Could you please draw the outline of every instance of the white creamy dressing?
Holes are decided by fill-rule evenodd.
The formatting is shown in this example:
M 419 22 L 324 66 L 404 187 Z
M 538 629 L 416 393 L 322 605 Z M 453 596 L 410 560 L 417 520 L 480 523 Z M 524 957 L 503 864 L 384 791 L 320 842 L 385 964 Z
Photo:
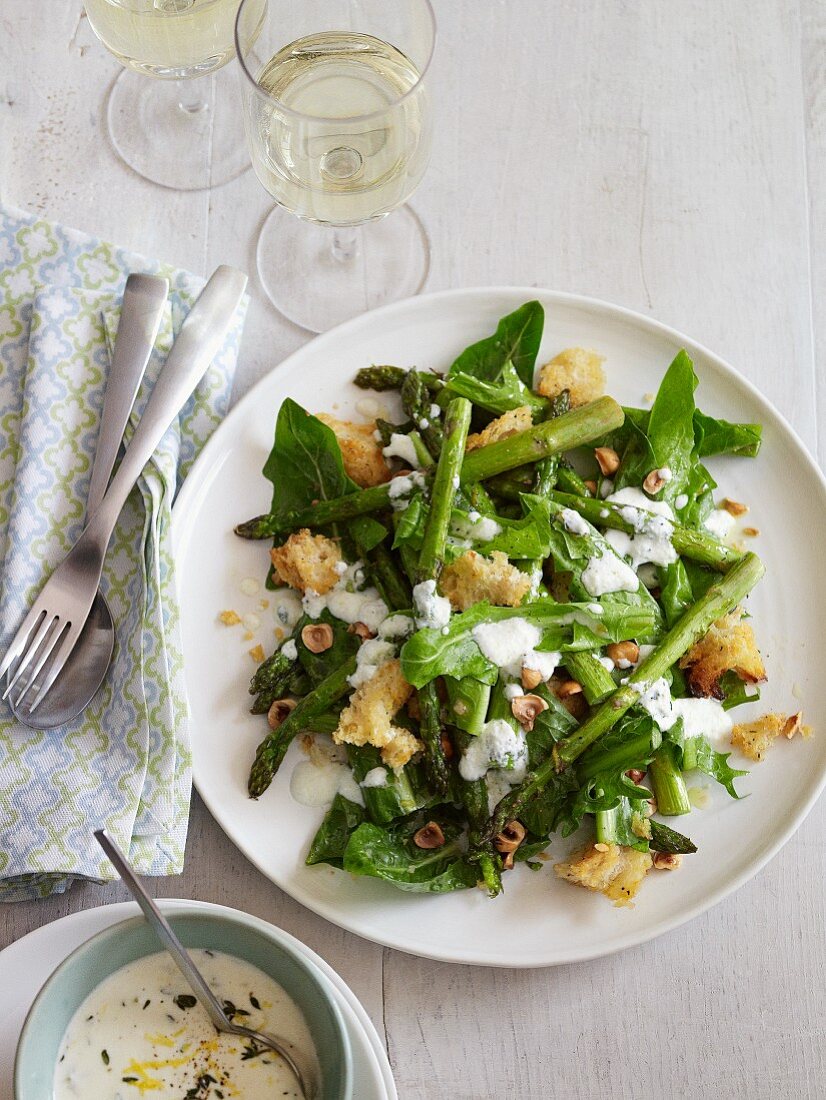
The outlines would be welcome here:
M 382 453 L 386 458 L 397 457 L 404 461 L 412 470 L 418 470 L 421 464 L 413 442 L 407 435 L 393 432 L 391 436 L 389 445 L 383 448 Z
M 451 607 L 449 599 L 438 594 L 436 590 L 436 580 L 430 579 L 415 585 L 413 589 L 413 596 L 416 626 L 420 629 L 441 629 L 448 626 L 451 614 Z
M 528 752 L 524 732 L 516 729 L 504 719 L 495 719 L 485 724 L 478 736 L 472 738 L 459 763 L 459 771 L 462 778 L 467 781 L 474 781 L 484 777 L 490 768 L 506 769 L 513 778 L 514 783 L 522 782 L 527 772 Z
M 472 628 L 471 635 L 485 658 L 509 675 L 519 677 L 523 668 L 539 671 L 544 680 L 550 679 L 560 661 L 560 652 L 542 652 L 535 649 L 541 642 L 542 632 L 536 625 L 521 617 L 487 623 L 481 623 Z
M 340 793 L 353 802 L 363 805 L 363 800 L 360 788 L 347 764 L 334 761 L 316 761 L 304 760 L 296 764 L 290 778 L 290 794 L 295 801 L 302 805 L 310 807 L 325 807 L 331 804 L 336 794 Z
M 591 557 L 581 575 L 582 583 L 590 596 L 595 597 L 618 591 L 636 592 L 639 587 L 639 580 L 633 569 L 611 549 L 607 549 L 604 553 Z
M 630 535 L 625 532 L 613 529 L 606 531 L 605 538 L 620 556 L 629 558 L 634 569 L 649 563 L 664 566 L 676 561 L 678 555 L 672 544 L 674 514 L 668 502 L 652 500 L 637 488 L 627 487 L 607 497 L 608 502 L 618 505 L 621 517 L 634 528 L 634 534 Z
M 360 784 L 362 788 L 382 788 L 387 786 L 388 780 L 388 774 L 387 769 L 382 766 L 377 766 L 366 773 Z
M 239 1036 L 217 1033 L 201 1005 L 192 1003 L 190 990 L 169 954 L 161 951 L 127 964 L 102 981 L 78 1007 L 62 1040 L 53 1083 L 53 1100 L 126 1100 L 146 1096 L 185 1097 L 207 1073 L 214 1079 L 208 1093 L 211 1100 L 219 1089 L 226 1098 L 301 1097 L 300 1089 L 283 1059 L 271 1051 L 249 1058 L 250 1041 Z M 253 1029 L 276 1032 L 302 1051 L 314 1054 L 312 1035 L 298 1007 L 275 980 L 248 962 L 220 952 L 191 949 L 194 962 L 220 1000 L 226 1000 L 249 1014 L 237 1019 Z M 208 1095 L 205 1089 L 191 1095 Z
M 592 533 L 590 526 L 584 518 L 574 509 L 564 508 L 561 513 L 562 521 L 566 531 L 575 534 L 584 536 Z
M 725 542 L 736 522 L 735 517 L 723 508 L 716 508 L 703 520 L 703 526 L 721 541 Z
M 663 677 L 650 683 L 643 682 L 635 686 L 640 692 L 640 703 L 662 731 L 667 731 L 681 718 L 683 723 L 684 735 L 688 738 L 696 736 L 705 736 L 716 750 L 720 750 L 726 747 L 734 723 L 719 700 L 708 698 L 690 698 L 672 699 L 668 683 Z
M 489 517 L 482 516 L 478 511 L 472 511 L 467 514 L 467 520 L 456 518 L 451 525 L 451 532 L 457 536 L 479 542 L 487 542 L 492 540 L 502 533 L 502 527 L 497 521 Z
M 372 632 L 376 633 L 389 614 L 389 610 L 376 589 L 370 586 L 361 588 L 364 583 L 364 571 L 361 561 L 350 565 L 346 565 L 336 585 L 324 595 L 320 595 L 310 588 L 306 591 L 302 603 L 305 612 L 311 619 L 317 619 L 326 608 L 333 617 L 349 624 L 362 621 Z
M 409 475 L 394 477 L 390 483 L 388 493 L 392 508 L 396 511 L 402 511 L 406 509 L 409 497 L 418 489 L 423 489 L 426 483 L 424 475 L 417 471 L 415 471 Z
M 289 635 L 303 614 L 302 598 L 294 589 L 285 587 L 277 590 L 274 594 L 274 616 L 279 627 L 284 631 L 285 635 Z
M 606 478 L 600 483 L 599 496 L 603 499 L 607 498 L 613 491 L 614 487 L 614 481 Z
M 294 639 L 290 639 L 282 646 L 281 651 L 288 660 L 295 661 L 297 658 L 297 646 Z
M 681 493 L 675 498 L 674 505 L 677 510 L 681 510 L 687 506 L 688 500 L 688 495 L 685 493 Z
M 348 681 L 353 688 L 358 688 L 372 679 L 379 667 L 394 657 L 397 649 L 393 643 L 382 638 L 364 640 L 359 648 L 356 655 L 357 666 L 354 672 L 348 677 Z

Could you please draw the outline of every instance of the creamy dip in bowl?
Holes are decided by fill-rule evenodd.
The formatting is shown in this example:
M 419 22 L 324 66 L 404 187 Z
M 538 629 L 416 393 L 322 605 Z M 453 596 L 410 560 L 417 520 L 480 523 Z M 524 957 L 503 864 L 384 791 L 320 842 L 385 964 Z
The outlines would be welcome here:
M 49 978 L 29 1012 L 19 1043 L 15 1068 L 15 1100 L 139 1100 L 143 1097 L 208 1100 L 256 1100 L 267 1097 L 302 1096 L 283 1060 L 271 1052 L 259 1052 L 243 1037 L 217 1034 L 169 955 L 163 952 L 141 916 L 104 930 L 72 953 Z M 220 1000 L 227 1001 L 238 1022 L 279 1035 L 317 1058 L 322 1085 L 319 1100 L 353 1100 L 351 1058 L 344 1024 L 325 977 L 274 927 L 240 913 L 175 914 L 174 904 L 165 906 L 166 915 Z

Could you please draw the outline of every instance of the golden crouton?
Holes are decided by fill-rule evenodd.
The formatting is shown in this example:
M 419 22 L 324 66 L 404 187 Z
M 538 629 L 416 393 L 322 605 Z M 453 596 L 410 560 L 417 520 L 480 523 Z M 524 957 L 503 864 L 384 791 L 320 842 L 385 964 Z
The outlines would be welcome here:
M 776 713 L 770 713 L 754 721 L 735 725 L 731 734 L 731 743 L 750 759 L 756 762 L 760 762 L 773 741 L 782 734 L 788 739 L 793 738 L 799 731 L 804 738 L 811 736 L 811 727 L 803 724 L 800 712 L 789 716 Z
M 402 768 L 418 752 L 424 748 L 422 742 L 406 729 L 391 726 L 391 731 L 393 735 L 392 740 L 381 749 L 381 756 L 384 764 L 393 769 Z
M 390 480 L 391 472 L 382 452 L 381 445 L 375 438 L 376 423 L 360 424 L 339 420 L 325 413 L 319 413 L 317 418 L 332 429 L 335 434 L 341 450 L 345 470 L 349 477 L 361 487 L 371 487 Z
M 595 400 L 604 394 L 606 379 L 602 366 L 605 358 L 594 351 L 578 347 L 565 349 L 541 368 L 536 392 L 551 399 L 567 389 L 572 407 L 583 405 Z
M 324 595 L 336 585 L 340 578 L 336 566 L 342 559 L 338 545 L 323 535 L 312 535 L 308 529 L 304 528 L 290 536 L 282 546 L 271 549 L 270 554 L 273 565 L 281 581 L 304 593 L 309 589 L 320 595 Z
M 224 626 L 231 626 L 239 624 L 243 621 L 235 610 L 224 610 L 219 615 L 219 619 Z
M 342 711 L 337 729 L 332 733 L 335 744 L 372 745 L 382 750 L 382 758 L 390 767 L 401 767 L 423 746 L 409 731 L 392 726 L 392 719 L 411 696 L 413 688 L 403 677 L 400 660 L 393 658 L 380 666 L 371 678 L 356 689 L 347 707 Z
M 489 559 L 471 550 L 443 569 L 439 581 L 439 586 L 443 594 L 448 597 L 454 610 L 464 611 L 482 601 L 487 601 L 496 606 L 519 606 L 532 585 L 530 576 L 514 567 L 502 551 L 493 551 Z
M 765 679 L 765 671 L 751 626 L 741 621 L 742 610 L 738 608 L 713 624 L 709 630 L 679 661 L 680 668 L 686 671 L 686 679 L 691 693 L 696 696 L 723 698 L 719 681 L 725 672 L 732 671 L 745 683 L 755 683 Z
M 532 427 L 532 414 L 529 406 L 523 406 L 516 409 L 508 411 L 487 425 L 481 432 L 469 435 L 467 439 L 466 450 L 471 451 L 506 438 Z
M 628 847 L 612 844 L 599 846 L 592 844 L 574 854 L 567 860 L 556 864 L 554 869 L 558 876 L 573 884 L 594 891 L 601 892 L 618 906 L 628 905 L 635 894 L 653 862 L 651 854 Z

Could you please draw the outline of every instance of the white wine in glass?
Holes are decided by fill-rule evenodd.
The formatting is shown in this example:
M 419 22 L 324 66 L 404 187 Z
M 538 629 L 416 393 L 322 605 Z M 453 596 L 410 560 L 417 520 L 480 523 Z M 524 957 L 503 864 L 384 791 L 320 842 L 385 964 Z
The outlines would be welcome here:
M 258 267 L 264 288 L 277 308 L 294 322 L 318 332 L 365 309 L 417 292 L 424 283 L 429 263 L 428 241 L 420 222 L 408 207 L 384 221 L 386 216 L 404 204 L 422 179 L 429 159 L 431 132 L 430 102 L 424 79 L 434 45 L 435 27 L 429 0 L 397 2 L 329 0 L 298 5 L 271 0 L 260 37 L 255 44 L 249 41 L 247 7 L 252 0 L 243 0 L 238 16 L 237 49 L 241 63 L 245 122 L 256 176 L 278 204 L 264 226 L 258 244 Z
M 109 132 L 114 148 L 125 162 L 146 178 L 172 188 L 186 190 L 216 186 L 238 175 L 248 167 L 238 120 L 232 109 L 234 88 L 219 89 L 215 77 L 204 80 L 235 58 L 234 25 L 240 0 L 84 0 L 91 27 L 104 45 L 125 68 L 113 85 L 107 105 Z M 251 26 L 261 23 L 267 0 L 252 0 Z M 155 77 L 151 83 L 140 77 Z

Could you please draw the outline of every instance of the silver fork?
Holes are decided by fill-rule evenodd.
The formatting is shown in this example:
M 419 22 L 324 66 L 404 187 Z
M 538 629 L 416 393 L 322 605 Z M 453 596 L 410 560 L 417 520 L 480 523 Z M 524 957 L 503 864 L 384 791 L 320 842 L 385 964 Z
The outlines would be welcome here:
M 33 712 L 44 698 L 64 666 L 79 637 L 97 591 L 108 545 L 124 503 L 170 423 L 193 391 L 222 344 L 247 283 L 247 276 L 231 267 L 221 266 L 213 274 L 184 322 L 121 463 L 99 505 L 74 547 L 51 575 L 21 625 L 0 665 L 0 679 L 10 673 L 4 699 L 24 674 L 28 674 L 15 704 L 18 708 L 49 661 L 28 711 Z

